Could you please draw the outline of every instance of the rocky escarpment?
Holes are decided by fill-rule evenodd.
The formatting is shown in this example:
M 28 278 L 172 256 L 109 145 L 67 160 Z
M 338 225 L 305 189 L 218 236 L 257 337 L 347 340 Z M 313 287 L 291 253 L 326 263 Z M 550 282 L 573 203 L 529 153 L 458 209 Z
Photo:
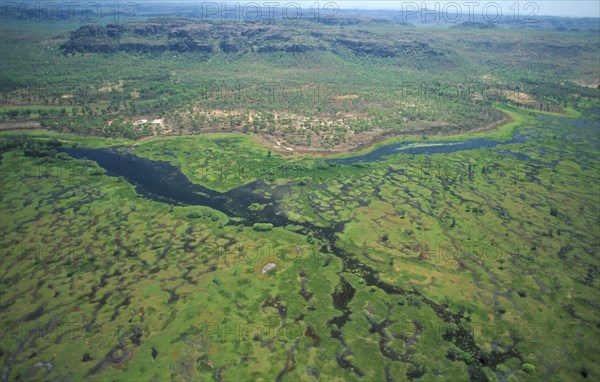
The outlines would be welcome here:
M 106 26 L 92 25 L 85 25 L 71 33 L 70 39 L 60 47 L 64 54 L 87 53 L 140 52 L 162 52 L 169 51 L 211 54 L 216 53 L 269 53 L 280 52 L 303 53 L 314 51 L 328 51 L 338 54 L 346 53 L 379 57 L 395 57 L 413 55 L 433 59 L 445 57 L 448 53 L 441 49 L 432 47 L 429 43 L 407 39 L 400 41 L 375 33 L 364 31 L 346 31 L 342 28 L 331 28 L 323 26 L 314 31 L 314 25 L 293 24 L 289 25 L 236 23 L 204 23 L 188 20 L 156 19 L 134 25 L 118 24 L 110 24 Z

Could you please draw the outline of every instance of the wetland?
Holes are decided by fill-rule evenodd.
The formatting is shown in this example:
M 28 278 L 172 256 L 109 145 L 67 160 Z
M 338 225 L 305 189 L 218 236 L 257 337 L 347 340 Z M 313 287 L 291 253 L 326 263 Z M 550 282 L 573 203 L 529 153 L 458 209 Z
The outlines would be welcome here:
M 249 23 L 204 17 L 197 8 L 155 2 L 141 5 L 135 24 L 103 16 L 95 24 L 27 22 L 6 14 L 0 30 L 0 381 L 495 381 L 584 381 L 600 379 L 598 356 L 600 337 L 600 104 L 597 19 L 541 16 L 534 27 L 503 17 L 496 23 L 410 24 L 396 11 L 340 10 L 339 17 Z

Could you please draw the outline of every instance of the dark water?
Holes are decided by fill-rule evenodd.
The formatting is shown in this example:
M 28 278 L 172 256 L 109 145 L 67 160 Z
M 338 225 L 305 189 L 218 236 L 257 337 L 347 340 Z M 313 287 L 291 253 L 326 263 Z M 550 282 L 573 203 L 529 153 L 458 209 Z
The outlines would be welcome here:
M 266 186 L 260 180 L 231 190 L 225 193 L 221 193 L 193 183 L 176 167 L 166 162 L 151 160 L 126 153 L 103 149 L 73 148 L 65 148 L 64 151 L 74 158 L 93 160 L 106 170 L 109 175 L 122 177 L 128 182 L 134 185 L 138 193 L 152 200 L 174 205 L 197 205 L 206 206 L 226 214 L 231 217 L 240 217 L 245 219 L 249 222 L 270 222 L 275 225 L 282 226 L 292 223 L 287 219 L 274 213 L 274 206 L 268 206 L 261 211 L 252 211 L 247 208 L 253 203 L 266 204 L 272 201 L 252 191 Z
M 284 225 L 294 223 L 275 213 L 274 205 L 267 206 L 263 211 L 251 211 L 247 208 L 254 203 L 267 204 L 273 201 L 253 191 L 261 188 L 271 192 L 267 185 L 261 180 L 221 193 L 193 183 L 176 167 L 166 162 L 150 160 L 127 153 L 108 149 L 66 148 L 63 150 L 76 159 L 86 158 L 95 161 L 111 175 L 120 176 L 136 186 L 138 193 L 153 200 L 176 205 L 200 205 L 209 207 L 231 216 L 246 218 L 250 221 L 262 222 L 269 221 L 276 225 Z M 368 153 L 345 158 L 324 160 L 325 162 L 348 165 L 386 160 L 389 155 L 400 154 L 421 155 L 444 154 L 467 150 L 486 149 L 513 143 L 521 143 L 537 139 L 535 131 L 530 131 L 526 135 L 516 131 L 510 140 L 502 142 L 484 138 L 471 139 L 460 141 L 421 141 L 394 143 L 381 146 Z M 576 119 L 546 115 L 538 116 L 538 121 L 544 124 L 546 130 L 555 134 L 558 142 L 583 141 L 590 143 L 595 147 L 599 147 L 600 109 L 590 109 L 582 118 Z M 500 149 L 505 155 L 526 161 L 534 161 L 526 153 Z
M 150 160 L 127 153 L 104 149 L 74 148 L 65 148 L 64 151 L 74 158 L 79 159 L 87 158 L 96 162 L 107 171 L 109 175 L 120 176 L 136 186 L 138 193 L 157 201 L 178 205 L 202 205 L 221 211 L 231 216 L 247 216 L 252 215 L 256 218 L 269 216 L 263 211 L 249 211 L 247 207 L 254 202 L 264 204 L 270 201 L 252 192 L 264 185 L 260 180 L 231 190 L 225 193 L 221 193 L 193 183 L 175 167 L 166 162 Z M 326 162 L 349 165 L 361 162 L 365 163 L 384 160 L 387 156 L 400 153 L 409 154 L 425 155 L 445 153 L 467 150 L 491 148 L 501 144 L 520 142 L 525 140 L 524 136 L 516 134 L 511 141 L 502 142 L 486 139 L 477 139 L 454 142 L 408 142 L 396 143 L 382 146 L 366 154 L 340 159 L 325 160 Z
M 153 199 L 169 203 L 189 205 L 205 205 L 219 210 L 222 209 L 222 195 L 214 191 L 192 183 L 183 181 L 182 176 L 178 169 L 164 162 L 152 161 L 132 155 L 102 149 L 71 148 L 63 150 L 76 159 L 86 158 L 96 162 L 112 176 L 121 176 L 131 183 L 137 186 L 139 192 Z
M 421 155 L 444 154 L 467 150 L 484 149 L 492 148 L 500 145 L 512 143 L 520 143 L 525 141 L 526 137 L 520 134 L 515 133 L 512 139 L 503 142 L 482 138 L 473 139 L 461 141 L 435 141 L 430 142 L 426 140 L 421 141 L 403 142 L 390 144 L 381 146 L 366 154 L 362 155 L 358 155 L 346 158 L 327 160 L 327 162 L 336 163 L 342 165 L 351 165 L 357 163 L 367 163 L 377 161 L 385 160 L 387 156 L 397 154 L 410 154 Z

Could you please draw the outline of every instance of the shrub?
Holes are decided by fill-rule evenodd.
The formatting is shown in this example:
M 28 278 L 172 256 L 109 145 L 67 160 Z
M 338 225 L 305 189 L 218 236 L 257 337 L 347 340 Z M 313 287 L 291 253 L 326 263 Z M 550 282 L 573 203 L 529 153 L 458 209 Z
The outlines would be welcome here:
M 522 370 L 527 373 L 530 374 L 534 372 L 535 370 L 535 366 L 529 363 L 524 363 L 522 366 Z
M 410 295 L 408 297 L 407 295 L 408 305 L 413 306 L 417 308 L 420 308 L 421 304 L 421 300 L 418 296 Z
M 253 230 L 260 232 L 266 232 L 270 231 L 274 228 L 273 224 L 269 223 L 255 223 L 252 228 L 253 228 Z
M 462 361 L 466 363 L 467 364 L 471 364 L 474 360 L 473 356 L 469 353 L 463 351 L 454 345 L 451 345 L 448 349 L 446 353 L 446 357 L 451 360 L 454 361 Z

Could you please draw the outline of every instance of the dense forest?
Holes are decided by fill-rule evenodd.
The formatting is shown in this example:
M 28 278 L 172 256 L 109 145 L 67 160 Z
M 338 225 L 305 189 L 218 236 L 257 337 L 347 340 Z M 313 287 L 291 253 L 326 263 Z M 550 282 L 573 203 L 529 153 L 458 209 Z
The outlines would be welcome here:
M 328 150 L 354 147 L 363 142 L 399 135 L 428 136 L 490 128 L 506 121 L 506 116 L 494 105 L 507 104 L 535 110 L 561 112 L 566 105 L 589 101 L 597 96 L 597 85 L 589 86 L 599 74 L 593 63 L 598 45 L 591 32 L 551 31 L 536 39 L 524 39 L 525 30 L 474 22 L 451 25 L 442 36 L 434 30 L 384 18 L 360 17 L 338 18 L 315 23 L 304 20 L 296 22 L 251 23 L 165 17 L 151 17 L 134 23 L 89 24 L 61 31 L 41 45 L 30 35 L 31 44 L 23 50 L 20 43 L 10 44 L 11 29 L 7 31 L 7 43 L 2 46 L 2 101 L 7 105 L 0 114 L 6 126 L 38 126 L 58 131 L 97 136 L 137 139 L 155 135 L 195 135 L 203 132 L 234 131 L 258 135 L 283 148 Z M 46 76 L 34 79 L 21 76 L 21 64 L 34 65 L 38 62 L 52 63 Z M 115 65 L 109 73 L 101 70 L 104 62 Z M 159 125 L 137 121 L 161 119 Z M 553 80 L 558 73 L 565 74 L 567 79 Z

